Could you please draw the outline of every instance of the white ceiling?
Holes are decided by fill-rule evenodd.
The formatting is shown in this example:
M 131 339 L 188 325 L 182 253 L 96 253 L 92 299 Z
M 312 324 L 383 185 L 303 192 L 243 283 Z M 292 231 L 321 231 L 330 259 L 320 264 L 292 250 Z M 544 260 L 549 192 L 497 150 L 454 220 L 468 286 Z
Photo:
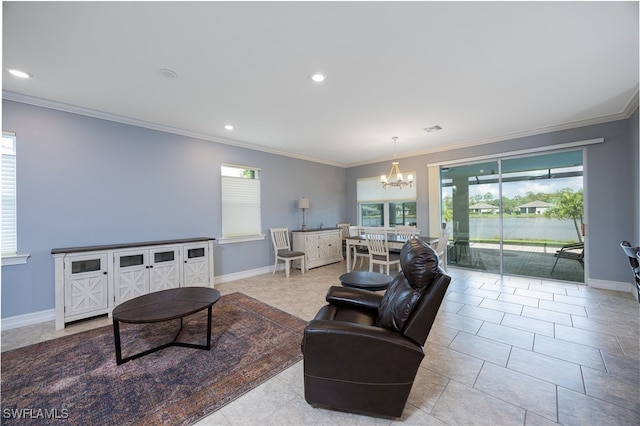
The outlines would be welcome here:
M 627 117 L 638 102 L 639 61 L 638 2 L 136 2 L 3 2 L 3 98 L 40 104 L 223 142 L 343 166 L 363 164 L 393 157 L 393 136 L 398 136 L 397 157 L 402 157 Z M 33 79 L 19 80 L 7 73 L 7 67 L 19 67 L 33 74 Z M 318 70 L 328 75 L 323 84 L 310 82 L 310 74 Z M 160 74 L 161 69 L 174 70 L 178 78 L 171 79 Z M 426 133 L 424 127 L 442 125 L 440 133 Z M 227 122 L 236 126 L 232 132 L 222 128 Z

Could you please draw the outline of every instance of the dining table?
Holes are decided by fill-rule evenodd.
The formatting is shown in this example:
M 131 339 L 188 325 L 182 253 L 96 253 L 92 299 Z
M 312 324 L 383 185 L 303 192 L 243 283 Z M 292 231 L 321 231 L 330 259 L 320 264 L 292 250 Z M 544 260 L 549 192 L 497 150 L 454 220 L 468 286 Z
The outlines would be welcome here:
M 367 246 L 367 241 L 365 235 L 361 233 L 361 235 L 345 237 L 346 249 L 346 271 L 351 273 L 351 248 L 355 246 Z M 392 233 L 388 233 L 387 242 L 389 250 L 400 250 L 409 238 L 399 236 Z M 430 245 L 439 241 L 439 237 L 424 236 L 419 235 L 414 237 L 419 239 Z

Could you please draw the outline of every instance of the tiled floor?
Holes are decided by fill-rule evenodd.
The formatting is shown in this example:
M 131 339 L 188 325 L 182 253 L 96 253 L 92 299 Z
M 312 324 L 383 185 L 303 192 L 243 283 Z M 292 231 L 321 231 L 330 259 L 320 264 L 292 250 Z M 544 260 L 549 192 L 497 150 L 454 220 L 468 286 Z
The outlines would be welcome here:
M 402 418 L 394 420 L 370 417 L 310 407 L 304 400 L 302 366 L 300 362 L 204 419 L 197 425 L 355 425 L 403 423 L 421 425 L 470 424 L 487 425 L 636 425 L 640 424 L 640 354 L 639 331 L 640 306 L 631 294 L 593 289 L 580 285 L 513 277 L 449 268 L 453 280 L 425 347 L 425 355 Z M 307 320 L 311 319 L 322 305 L 328 287 L 339 283 L 337 278 L 345 269 L 344 262 L 311 270 L 302 276 L 296 269 L 287 280 L 281 272 L 215 285 L 223 294 L 239 291 Z M 55 332 L 53 322 L 2 332 L 2 351 L 89 328 L 109 324 L 109 319 L 99 319 L 74 325 L 61 332 Z

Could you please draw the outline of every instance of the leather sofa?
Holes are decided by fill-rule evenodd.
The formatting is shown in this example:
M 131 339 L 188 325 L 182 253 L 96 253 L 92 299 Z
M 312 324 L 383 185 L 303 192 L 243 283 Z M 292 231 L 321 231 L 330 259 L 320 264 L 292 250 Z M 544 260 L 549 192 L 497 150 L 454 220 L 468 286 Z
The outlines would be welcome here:
M 360 289 L 331 286 L 326 297 L 327 303 L 306 326 L 302 343 L 304 359 L 304 379 L 305 399 L 310 405 L 387 417 L 401 417 L 420 363 L 424 357 L 423 347 L 451 279 L 438 267 L 439 259 L 437 254 L 429 245 L 418 239 L 410 239 L 403 247 L 400 254 L 402 270 L 396 276 L 384 295 Z

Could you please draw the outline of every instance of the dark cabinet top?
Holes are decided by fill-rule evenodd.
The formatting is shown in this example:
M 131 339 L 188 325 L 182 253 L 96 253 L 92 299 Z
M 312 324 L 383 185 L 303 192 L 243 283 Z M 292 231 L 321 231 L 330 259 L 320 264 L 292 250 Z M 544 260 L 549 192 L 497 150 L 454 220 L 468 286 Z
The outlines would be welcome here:
M 146 242 L 128 243 L 89 246 L 62 248 L 55 248 L 51 250 L 51 254 L 84 252 L 89 251 L 98 251 L 147 246 L 193 243 L 214 240 L 216 238 L 206 237 L 202 237 L 198 238 L 193 238 L 169 240 L 151 241 Z
M 340 230 L 340 228 L 335 227 L 329 227 L 328 228 L 324 228 L 306 229 L 303 230 L 301 229 L 292 230 L 292 232 L 314 232 L 332 230 Z

